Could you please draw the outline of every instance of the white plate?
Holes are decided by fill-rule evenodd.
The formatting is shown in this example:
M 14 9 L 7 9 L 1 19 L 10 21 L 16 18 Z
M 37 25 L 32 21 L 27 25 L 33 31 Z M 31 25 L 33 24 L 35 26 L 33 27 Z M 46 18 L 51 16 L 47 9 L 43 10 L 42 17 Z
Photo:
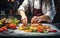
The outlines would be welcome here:
M 48 25 L 52 27 L 50 28 L 57 30 L 57 32 L 55 33 L 52 32 L 48 33 L 39 33 L 27 32 L 22 31 L 18 30 L 14 30 L 14 33 L 11 35 L 15 34 L 13 35 L 20 35 L 31 36 L 37 36 L 41 35 L 39 36 L 45 35 L 43 36 L 48 35 L 46 36 L 51 35 L 55 35 L 60 33 L 60 30 L 55 27 L 54 25 L 50 24 L 42 24 L 44 25 Z M 19 24 L 20 27 L 22 24 Z

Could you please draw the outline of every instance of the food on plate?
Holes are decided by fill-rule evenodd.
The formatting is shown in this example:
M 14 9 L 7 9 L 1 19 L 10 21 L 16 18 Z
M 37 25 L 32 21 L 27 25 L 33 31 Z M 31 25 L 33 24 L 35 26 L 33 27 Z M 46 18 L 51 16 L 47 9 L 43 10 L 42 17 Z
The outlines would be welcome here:
M 53 30 L 55 29 L 48 31 L 50 32 L 57 32 L 57 30 Z
M 30 32 L 38 32 L 36 31 L 38 30 L 34 29 Z
M 35 27 L 30 26 L 30 29 L 33 29 Z
M 33 24 L 25 26 L 23 25 L 18 28 L 18 30 L 22 31 L 20 30 L 27 32 L 35 32 L 44 33 L 53 32 L 57 32 L 57 30 L 53 30 L 52 31 L 51 26 L 47 25 L 37 24 Z
M 13 23 L 17 24 L 21 21 L 16 18 L 9 18 L 7 19 L 5 18 L 1 20 L 3 24 L 4 23 Z
M 0 32 L 3 32 L 4 31 L 1 27 L 0 30 Z
M 16 18 L 13 18 L 12 20 L 12 24 L 13 23 L 17 24 L 21 21 Z
M 0 32 L 2 32 L 7 31 L 7 27 L 5 26 L 4 26 L 0 28 Z
M 13 23 L 11 23 L 7 26 L 12 29 L 16 29 L 16 27 L 17 25 Z
M 0 23 L 0 27 L 4 26 L 3 25 L 1 21 Z
M 43 28 L 46 29 L 50 29 L 50 26 L 48 26 L 44 25 Z
M 37 31 L 41 33 L 43 33 L 43 30 L 38 28 Z
M 5 31 L 7 30 L 7 27 L 5 26 L 1 28 Z
M 22 26 L 17 29 L 23 30 L 27 30 L 29 28 L 25 26 Z
M 10 19 L 8 19 L 4 18 L 0 20 L 0 32 L 2 32 L 7 31 L 10 27 L 12 29 L 16 29 L 18 22 L 19 22 L 21 21 L 16 18 Z
M 25 30 L 25 32 L 31 32 L 33 30 L 28 29 L 30 30 L 26 29 L 28 30 Z

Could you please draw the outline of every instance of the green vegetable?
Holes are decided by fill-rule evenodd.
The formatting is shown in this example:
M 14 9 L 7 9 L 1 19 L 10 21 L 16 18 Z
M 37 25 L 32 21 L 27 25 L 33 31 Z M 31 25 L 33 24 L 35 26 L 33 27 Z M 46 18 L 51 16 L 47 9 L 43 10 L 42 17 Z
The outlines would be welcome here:
M 2 27 L 2 23 L 0 21 L 0 27 Z
M 17 18 L 13 18 L 12 20 L 12 24 L 13 23 L 17 24 L 18 22 Z
M 27 26 L 27 29 L 30 29 L 30 26 Z
M 33 29 L 32 32 L 37 32 L 37 30 Z

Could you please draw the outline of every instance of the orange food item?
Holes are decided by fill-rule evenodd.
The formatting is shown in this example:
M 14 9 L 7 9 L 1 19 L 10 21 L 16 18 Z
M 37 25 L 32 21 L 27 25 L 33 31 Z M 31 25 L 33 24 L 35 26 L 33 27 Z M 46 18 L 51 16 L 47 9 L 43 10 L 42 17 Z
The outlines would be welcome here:
M 43 30 L 38 28 L 37 31 L 42 33 L 43 31 Z
M 19 30 L 22 30 L 26 32 L 37 32 L 44 33 L 42 32 L 51 30 L 50 26 L 43 25 L 40 23 L 36 24 L 38 23 L 34 24 L 32 24 L 28 26 L 29 25 L 25 26 L 21 26 L 20 25 Z
M 16 28 L 16 24 L 12 23 L 10 23 L 9 26 L 9 28 L 14 29 Z
M 43 26 L 39 26 L 41 25 L 37 26 L 38 28 L 43 29 Z
M 33 30 L 25 30 L 25 32 L 31 32 Z
M 44 29 L 50 29 L 50 26 L 43 26 Z

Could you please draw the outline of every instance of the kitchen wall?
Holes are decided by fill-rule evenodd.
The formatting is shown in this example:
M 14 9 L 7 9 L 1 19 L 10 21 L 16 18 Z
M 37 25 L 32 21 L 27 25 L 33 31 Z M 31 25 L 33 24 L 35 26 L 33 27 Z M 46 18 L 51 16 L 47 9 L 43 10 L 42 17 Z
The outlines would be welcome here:
M 0 18 L 1 16 L 0 20 L 1 19 L 5 17 L 8 17 L 10 15 L 9 11 L 12 10 L 14 12 L 12 14 L 13 16 L 18 18 L 19 17 L 20 17 L 17 12 L 18 9 L 21 4 L 22 4 L 23 0 L 14 0 L 14 2 L 9 1 L 9 2 L 6 0 L 0 0 Z

